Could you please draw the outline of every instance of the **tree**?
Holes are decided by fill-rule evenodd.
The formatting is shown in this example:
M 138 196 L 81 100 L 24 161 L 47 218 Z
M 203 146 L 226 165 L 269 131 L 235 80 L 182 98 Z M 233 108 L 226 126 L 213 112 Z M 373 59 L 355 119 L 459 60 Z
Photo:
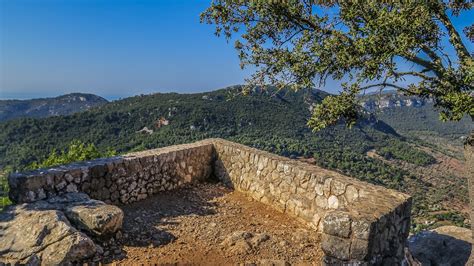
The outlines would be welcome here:
M 304 0 L 255 0 L 251 1 L 215 0 L 208 9 L 201 14 L 201 21 L 216 25 L 216 35 L 223 35 L 229 40 L 237 35 L 235 42 L 242 68 L 251 65 L 257 69 L 248 80 L 248 88 L 270 84 L 281 88 L 289 87 L 295 90 L 314 87 L 317 83 L 324 84 L 328 78 L 344 81 L 341 94 L 328 96 L 314 108 L 307 125 L 317 131 L 343 120 L 349 126 L 353 125 L 360 116 L 361 111 L 356 96 L 365 90 L 393 88 L 406 94 L 432 99 L 439 110 L 441 120 L 459 120 L 467 114 L 474 120 L 474 67 L 473 58 L 463 40 L 459 30 L 450 19 L 474 7 L 472 1 L 461 0 L 446 2 L 433 0 L 421 1 L 326 1 Z M 471 139 L 467 141 L 465 152 L 471 172 L 468 176 L 471 202 L 471 220 L 474 221 L 474 147 L 474 136 L 471 132 Z M 463 30 L 468 40 L 472 42 L 474 38 L 474 26 L 470 25 Z M 474 264 L 474 245 L 472 251 L 469 265 Z
M 86 144 L 78 140 L 73 140 L 69 145 L 67 149 L 59 152 L 55 149 L 52 150 L 49 156 L 40 162 L 33 162 L 28 168 L 31 170 L 50 167 L 60 165 L 68 164 L 68 163 L 85 161 L 100 158 L 104 158 L 114 156 L 116 155 L 116 151 L 109 149 L 104 152 L 99 151 L 94 144 Z
M 308 124 L 315 131 L 343 120 L 351 126 L 360 116 L 360 108 L 357 102 L 357 95 L 369 89 L 396 89 L 406 94 L 433 99 L 442 120 L 459 120 L 466 115 L 474 117 L 474 67 L 473 60 L 458 30 L 449 18 L 472 8 L 470 1 L 455 1 L 448 3 L 437 1 L 336 1 L 289 0 L 283 1 L 258 0 L 248 1 L 216 0 L 201 15 L 201 22 L 216 24 L 216 35 L 223 35 L 229 40 L 237 35 L 235 45 L 243 68 L 250 65 L 255 66 L 257 71 L 247 80 L 249 86 L 272 84 L 280 88 L 289 87 L 295 90 L 314 87 L 316 83 L 324 84 L 328 78 L 348 81 L 342 84 L 342 93 L 325 98 L 314 110 Z M 473 25 L 463 30 L 469 40 L 473 41 Z

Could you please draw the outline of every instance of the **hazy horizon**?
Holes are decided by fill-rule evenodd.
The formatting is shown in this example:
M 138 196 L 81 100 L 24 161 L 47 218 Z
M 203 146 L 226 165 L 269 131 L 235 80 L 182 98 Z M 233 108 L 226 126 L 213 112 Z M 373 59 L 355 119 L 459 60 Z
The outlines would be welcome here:
M 77 93 L 93 94 L 101 97 L 106 99 L 110 101 L 117 100 L 123 98 L 131 97 L 139 95 L 145 95 L 159 93 L 174 93 L 185 94 L 202 93 L 215 91 L 220 89 L 224 89 L 233 86 L 242 84 L 232 84 L 222 87 L 205 90 L 197 90 L 193 91 L 189 90 L 185 91 L 179 91 L 171 89 L 167 89 L 157 90 L 148 89 L 137 91 L 132 90 L 129 94 L 102 94 L 93 92 L 81 91 L 69 90 L 64 93 L 57 93 L 53 92 L 45 94 L 38 94 L 41 96 L 31 96 L 36 94 L 22 92 L 16 93 L 17 92 L 8 93 L 4 93 L 0 94 L 0 100 L 25 100 L 43 98 L 52 98 L 68 94 Z
M 140 94 L 163 92 L 191 93 L 209 91 L 237 84 L 243 84 L 246 77 L 251 73 L 251 69 L 241 71 L 237 54 L 233 47 L 233 41 L 227 43 L 224 38 L 217 38 L 214 34 L 214 26 L 199 23 L 199 15 L 211 2 L 207 0 L 187 1 L 183 0 L 169 1 L 134 1 L 118 0 L 114 1 L 98 0 L 89 1 L 73 0 L 66 1 L 58 0 L 28 0 L 0 1 L 0 99 L 24 99 L 52 97 L 74 92 L 92 93 L 108 99 L 122 98 Z M 452 21 L 461 29 L 471 21 L 470 16 L 474 16 L 474 12 L 470 11 Z M 318 88 L 333 93 L 339 92 L 340 82 L 330 81 L 325 86 Z M 472 43 L 467 40 L 466 44 L 472 49 Z

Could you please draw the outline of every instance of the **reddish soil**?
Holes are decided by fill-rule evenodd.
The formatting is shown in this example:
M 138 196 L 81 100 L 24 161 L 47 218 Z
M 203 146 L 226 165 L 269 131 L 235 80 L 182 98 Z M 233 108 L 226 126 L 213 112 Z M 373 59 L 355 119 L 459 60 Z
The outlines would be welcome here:
M 375 150 L 367 152 L 368 156 L 382 161 L 389 164 L 399 167 L 406 170 L 411 174 L 416 176 L 428 185 L 425 188 L 427 192 L 426 198 L 430 198 L 434 202 L 439 201 L 444 210 L 438 213 L 443 213 L 451 211 L 457 211 L 467 218 L 469 215 L 469 200 L 467 190 L 467 185 L 465 177 L 465 162 L 456 158 L 448 156 L 432 149 L 427 147 L 414 147 L 422 150 L 433 156 L 437 162 L 427 166 L 419 166 L 400 160 L 392 159 L 388 160 L 377 154 Z M 406 191 L 410 194 L 419 193 L 415 190 L 413 191 Z M 431 212 L 432 215 L 437 214 L 437 212 Z M 462 149 L 458 152 L 462 155 Z
M 296 220 L 242 194 L 216 184 L 207 183 L 172 191 L 164 192 L 146 200 L 122 207 L 125 215 L 120 249 L 108 251 L 112 254 L 104 262 L 132 265 L 141 264 L 173 264 L 224 265 L 244 263 L 252 263 L 269 265 L 286 263 L 319 265 L 322 257 L 322 252 L 319 247 L 320 235 Z

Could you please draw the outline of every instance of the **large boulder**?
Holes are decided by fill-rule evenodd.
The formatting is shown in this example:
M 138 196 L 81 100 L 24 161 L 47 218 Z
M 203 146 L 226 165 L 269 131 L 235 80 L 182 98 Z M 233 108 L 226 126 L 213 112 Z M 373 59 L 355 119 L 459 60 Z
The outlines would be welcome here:
M 70 206 L 66 208 L 65 213 L 69 220 L 79 229 L 84 230 L 98 236 L 103 236 L 112 235 L 121 229 L 123 220 L 123 213 L 121 209 L 115 206 L 104 204 L 91 203 L 87 204 Z
M 47 200 L 10 206 L 0 214 L 0 263 L 57 265 L 83 261 L 95 255 L 97 249 L 94 243 L 86 234 L 93 236 L 108 237 L 122 228 L 123 213 L 120 208 L 95 200 L 91 200 L 87 195 L 80 193 L 69 193 Z
M 96 236 L 107 236 L 115 234 L 122 227 L 123 217 L 123 211 L 119 208 L 113 205 L 106 204 L 101 201 L 90 199 L 85 193 L 68 193 L 63 195 L 52 198 L 45 201 L 39 201 L 33 204 L 45 209 L 55 209 L 63 211 L 71 223 L 78 229 Z
M 465 265 L 470 255 L 471 249 L 471 231 L 470 229 L 453 226 L 443 226 L 430 231 L 423 231 L 410 237 L 408 240 L 408 245 L 410 256 L 411 265 Z
M 23 205 L 12 206 L 0 214 L 0 262 L 5 263 L 36 264 L 55 265 L 73 262 L 78 262 L 88 258 L 94 255 L 96 251 L 96 247 L 93 241 L 85 235 L 74 228 L 71 225 L 63 213 L 57 210 L 50 210 L 36 209 L 34 205 L 28 204 L 21 204 Z
M 63 211 L 66 216 L 69 220 L 76 228 L 81 230 L 94 236 L 107 236 L 115 234 L 118 230 L 122 228 L 123 215 L 123 211 L 116 206 L 107 204 L 99 200 L 90 199 L 85 193 L 69 193 L 52 198 L 45 201 L 38 201 L 34 204 L 46 209 L 54 209 Z

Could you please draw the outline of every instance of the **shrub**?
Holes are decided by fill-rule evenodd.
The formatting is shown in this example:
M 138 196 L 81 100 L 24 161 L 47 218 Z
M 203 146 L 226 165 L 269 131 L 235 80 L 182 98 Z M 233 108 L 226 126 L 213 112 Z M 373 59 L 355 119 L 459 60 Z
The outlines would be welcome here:
M 0 172 L 0 211 L 4 209 L 7 206 L 11 204 L 11 202 L 8 196 L 9 188 L 7 178 L 8 174 L 11 172 L 11 168 L 7 168 L 2 171 L 4 172 Z
M 69 145 L 67 149 L 58 152 L 56 149 L 52 150 L 50 154 L 47 158 L 40 162 L 33 162 L 28 168 L 31 170 L 49 167 L 76 162 L 90 160 L 100 158 L 115 156 L 116 154 L 115 150 L 109 149 L 104 152 L 99 151 L 94 144 L 86 144 L 78 140 L 73 140 Z

